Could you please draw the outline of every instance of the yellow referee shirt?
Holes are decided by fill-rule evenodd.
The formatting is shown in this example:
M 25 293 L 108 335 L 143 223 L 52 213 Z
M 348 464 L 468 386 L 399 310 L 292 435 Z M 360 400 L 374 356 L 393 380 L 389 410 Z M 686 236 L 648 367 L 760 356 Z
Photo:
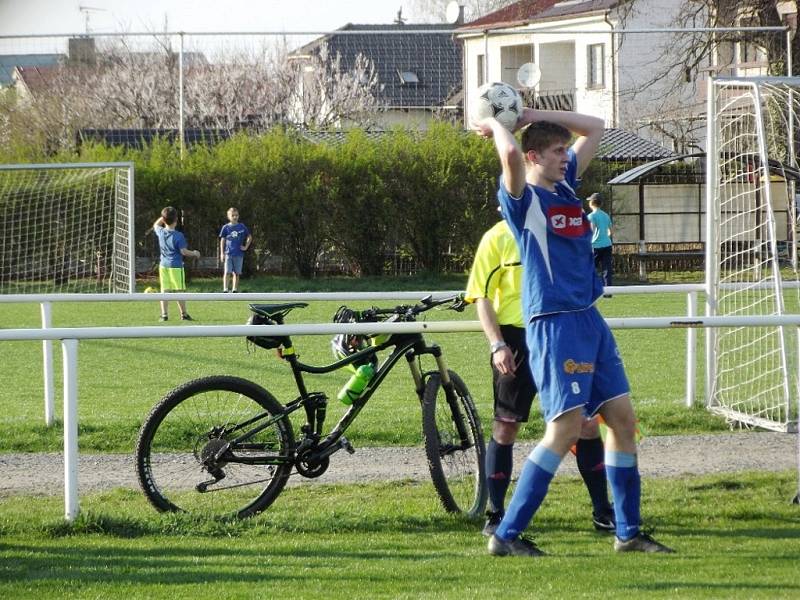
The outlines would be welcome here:
M 522 268 L 519 249 L 506 221 L 502 219 L 484 234 L 478 247 L 468 281 L 465 298 L 469 302 L 473 302 L 479 298 L 491 299 L 497 317 L 498 324 L 524 327 L 521 298 Z

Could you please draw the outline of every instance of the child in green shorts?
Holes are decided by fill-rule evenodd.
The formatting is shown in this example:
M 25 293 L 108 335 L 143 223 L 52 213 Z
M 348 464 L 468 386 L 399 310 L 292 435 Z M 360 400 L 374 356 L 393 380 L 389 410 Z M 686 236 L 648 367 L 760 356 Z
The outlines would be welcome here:
M 153 228 L 159 241 L 160 255 L 159 275 L 161 288 L 161 292 L 176 292 L 185 291 L 185 278 L 183 256 L 189 256 L 200 257 L 200 252 L 196 250 L 189 250 L 186 239 L 182 232 L 175 230 L 179 213 L 174 207 L 168 206 L 161 211 L 161 216 L 155 221 Z M 182 320 L 192 320 L 186 309 L 185 301 L 177 300 Z M 166 300 L 160 301 L 161 311 L 160 321 L 168 321 L 168 304 Z

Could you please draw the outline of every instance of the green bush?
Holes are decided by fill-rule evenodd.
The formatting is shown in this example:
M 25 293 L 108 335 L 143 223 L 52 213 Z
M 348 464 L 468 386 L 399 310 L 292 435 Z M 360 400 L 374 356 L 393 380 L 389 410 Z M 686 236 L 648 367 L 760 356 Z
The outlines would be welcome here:
M 277 128 L 259 136 L 242 133 L 214 146 L 196 145 L 189 149 L 182 160 L 177 145 L 160 139 L 139 150 L 91 144 L 81 146 L 77 154 L 64 152 L 52 157 L 33 156 L 29 148 L 4 150 L 0 159 L 13 156 L 40 161 L 131 161 L 135 163 L 135 231 L 137 255 L 157 257 L 157 244 L 150 228 L 163 206 L 172 205 L 180 210 L 189 244 L 207 257 L 218 255 L 218 233 L 228 207 L 236 205 L 254 237 L 253 252 L 247 254 L 246 270 L 263 269 L 267 257 L 278 256 L 291 264 L 292 271 L 306 277 L 316 274 L 322 255 L 337 257 L 356 274 L 377 275 L 384 273 L 388 254 L 407 251 L 422 270 L 440 274 L 450 264 L 468 264 L 480 236 L 496 219 L 494 194 L 499 167 L 492 144 L 449 124 L 440 122 L 427 131 L 392 130 L 374 139 L 357 129 L 349 132 L 342 143 L 315 144 L 299 134 Z

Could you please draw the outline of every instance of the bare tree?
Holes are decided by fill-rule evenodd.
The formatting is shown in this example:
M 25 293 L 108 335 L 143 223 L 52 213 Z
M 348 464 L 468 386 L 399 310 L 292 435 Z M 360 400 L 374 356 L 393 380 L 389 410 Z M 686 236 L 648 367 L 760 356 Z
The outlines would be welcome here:
M 244 124 L 261 128 L 277 122 L 292 122 L 305 127 L 320 128 L 350 124 L 368 124 L 377 107 L 377 75 L 371 62 L 359 54 L 349 66 L 339 55 L 331 56 L 324 44 L 306 61 L 289 60 L 286 48 L 265 47 L 247 54 L 230 54 L 213 63 L 197 58 L 184 67 L 184 102 L 186 126 L 232 130 Z M 156 36 L 147 51 L 131 47 L 123 37 L 98 50 L 89 61 L 79 62 L 66 60 L 58 66 L 42 71 L 29 94 L 6 92 L 0 107 L 0 142 L 16 139 L 25 139 L 50 151 L 72 146 L 77 131 L 83 128 L 177 128 L 179 124 L 179 59 L 168 38 Z
M 374 64 L 361 53 L 356 55 L 351 65 L 347 65 L 340 54 L 331 55 L 327 44 L 323 44 L 305 60 L 285 60 L 284 68 L 279 71 L 277 83 L 281 88 L 286 99 L 286 110 L 291 120 L 307 128 L 325 129 L 350 124 L 368 125 L 371 118 L 378 109 L 378 79 Z
M 704 70 L 723 71 L 732 65 L 734 58 L 733 47 L 738 44 L 751 48 L 763 48 L 769 59 L 769 69 L 772 74 L 786 74 L 786 57 L 783 34 L 773 32 L 712 32 L 706 31 L 673 36 L 670 42 L 653 54 L 651 77 L 641 85 L 640 91 L 665 80 L 673 81 L 673 91 L 685 83 L 696 81 Z M 766 27 L 784 25 L 778 11 L 778 0 L 685 0 L 677 10 L 673 25 L 677 28 L 699 28 Z M 800 59 L 800 39 L 794 30 L 792 35 L 791 52 L 794 60 Z M 795 11 L 800 9 L 800 0 L 794 0 Z M 716 56 L 717 64 L 711 65 L 711 56 Z M 638 0 L 634 0 L 630 6 L 634 6 Z

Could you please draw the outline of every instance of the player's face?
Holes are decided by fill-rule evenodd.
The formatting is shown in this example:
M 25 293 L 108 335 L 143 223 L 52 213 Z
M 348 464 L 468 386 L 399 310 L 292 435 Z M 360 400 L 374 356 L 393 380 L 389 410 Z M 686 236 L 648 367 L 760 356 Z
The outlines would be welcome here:
M 228 213 L 228 217 L 231 222 L 238 222 L 239 216 L 238 212 L 234 211 L 229 211 Z
M 543 178 L 552 183 L 563 181 L 565 177 L 569 161 L 568 152 L 568 147 L 566 142 L 556 142 L 541 152 L 539 153 L 533 152 L 534 158 L 534 162 L 538 167 L 539 173 Z

